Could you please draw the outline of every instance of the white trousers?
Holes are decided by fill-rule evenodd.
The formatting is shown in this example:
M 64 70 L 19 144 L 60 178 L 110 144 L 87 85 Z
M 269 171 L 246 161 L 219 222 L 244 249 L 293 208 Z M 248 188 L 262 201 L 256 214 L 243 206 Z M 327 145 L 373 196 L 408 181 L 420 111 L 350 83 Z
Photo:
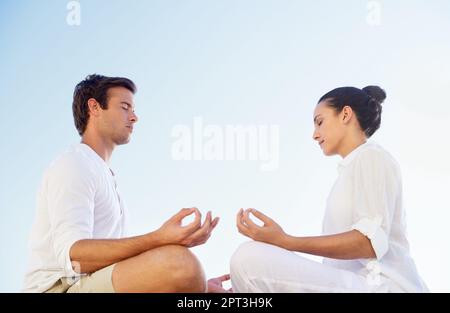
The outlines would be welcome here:
M 232 287 L 234 292 L 259 292 L 263 293 L 278 292 L 291 292 L 300 293 L 323 292 L 370 292 L 371 289 L 364 277 L 350 271 L 339 269 L 311 260 L 305 258 L 291 251 L 286 250 L 276 246 L 256 241 L 253 241 L 242 244 L 231 257 L 230 270 Z

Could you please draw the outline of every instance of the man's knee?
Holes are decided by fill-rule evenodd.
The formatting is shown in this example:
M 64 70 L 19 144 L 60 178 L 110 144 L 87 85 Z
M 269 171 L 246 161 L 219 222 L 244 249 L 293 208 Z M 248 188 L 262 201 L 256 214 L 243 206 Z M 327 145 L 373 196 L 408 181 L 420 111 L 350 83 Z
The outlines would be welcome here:
M 192 252 L 188 249 L 182 246 L 172 245 L 168 245 L 149 250 L 137 256 L 120 262 L 115 266 L 112 277 L 114 289 L 119 292 L 204 292 L 206 289 L 206 282 L 204 273 L 201 264 Z
M 164 254 L 165 263 L 168 268 L 168 272 L 173 282 L 175 289 L 180 292 L 206 292 L 206 278 L 201 264 L 197 258 L 188 248 L 177 245 L 169 245 L 160 248 L 160 253 Z

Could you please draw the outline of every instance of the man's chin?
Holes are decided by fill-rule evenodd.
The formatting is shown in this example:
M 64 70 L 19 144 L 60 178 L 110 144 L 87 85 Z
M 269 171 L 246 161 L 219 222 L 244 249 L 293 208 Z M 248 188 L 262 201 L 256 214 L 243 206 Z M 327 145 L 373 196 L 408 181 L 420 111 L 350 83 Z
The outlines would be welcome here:
M 128 144 L 130 141 L 130 137 L 126 137 L 128 138 L 122 138 L 118 140 L 115 141 L 116 145 L 121 145 Z

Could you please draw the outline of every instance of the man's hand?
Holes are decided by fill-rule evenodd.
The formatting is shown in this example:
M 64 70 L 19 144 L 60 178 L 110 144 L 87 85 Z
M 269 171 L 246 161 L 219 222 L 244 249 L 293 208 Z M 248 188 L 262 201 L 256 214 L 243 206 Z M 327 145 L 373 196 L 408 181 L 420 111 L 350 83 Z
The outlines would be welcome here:
M 208 211 L 204 222 L 202 226 L 195 231 L 182 241 L 181 244 L 187 247 L 192 247 L 203 244 L 209 239 L 213 230 L 217 225 L 219 221 L 219 216 L 212 219 L 212 215 L 211 211 Z M 196 209 L 198 212 L 201 222 L 201 216 L 200 212 Z
M 283 242 L 287 236 L 279 225 L 273 220 L 267 216 L 260 212 L 254 209 L 248 209 L 246 210 L 240 209 L 237 215 L 236 221 L 238 230 L 240 233 L 248 237 L 257 241 L 265 242 L 271 244 L 282 247 Z M 259 226 L 251 220 L 249 214 L 251 213 L 265 224 L 263 226 Z
M 222 276 L 210 279 L 206 282 L 208 283 L 207 290 L 208 293 L 229 293 L 233 292 L 231 287 L 229 290 L 224 289 L 222 283 L 226 281 L 230 280 L 230 276 L 231 275 L 227 274 Z
M 165 222 L 157 231 L 158 234 L 163 244 L 179 244 L 188 247 L 192 247 L 203 244 L 208 240 L 213 230 L 217 225 L 220 219 L 217 217 L 212 220 L 211 212 L 208 212 L 203 225 L 201 223 L 201 214 L 199 210 L 195 208 L 185 208 Z M 185 226 L 182 226 L 182 220 L 195 213 L 194 221 Z

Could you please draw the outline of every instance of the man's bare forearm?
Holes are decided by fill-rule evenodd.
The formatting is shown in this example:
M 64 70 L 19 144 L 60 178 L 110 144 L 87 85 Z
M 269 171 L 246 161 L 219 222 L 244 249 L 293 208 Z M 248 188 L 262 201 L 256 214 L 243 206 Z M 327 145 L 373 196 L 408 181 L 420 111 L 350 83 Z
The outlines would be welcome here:
M 289 250 L 336 259 L 347 259 L 374 258 L 376 256 L 369 239 L 358 231 L 353 230 L 348 232 L 333 235 L 312 237 L 296 237 L 287 235 L 282 241 L 280 245 L 284 248 Z
M 74 243 L 70 250 L 70 257 L 72 262 L 72 266 L 75 271 L 79 273 L 91 273 L 105 267 L 123 260 L 140 254 L 148 250 L 164 245 L 156 232 L 152 232 L 145 235 L 119 239 L 90 239 L 80 240 Z

